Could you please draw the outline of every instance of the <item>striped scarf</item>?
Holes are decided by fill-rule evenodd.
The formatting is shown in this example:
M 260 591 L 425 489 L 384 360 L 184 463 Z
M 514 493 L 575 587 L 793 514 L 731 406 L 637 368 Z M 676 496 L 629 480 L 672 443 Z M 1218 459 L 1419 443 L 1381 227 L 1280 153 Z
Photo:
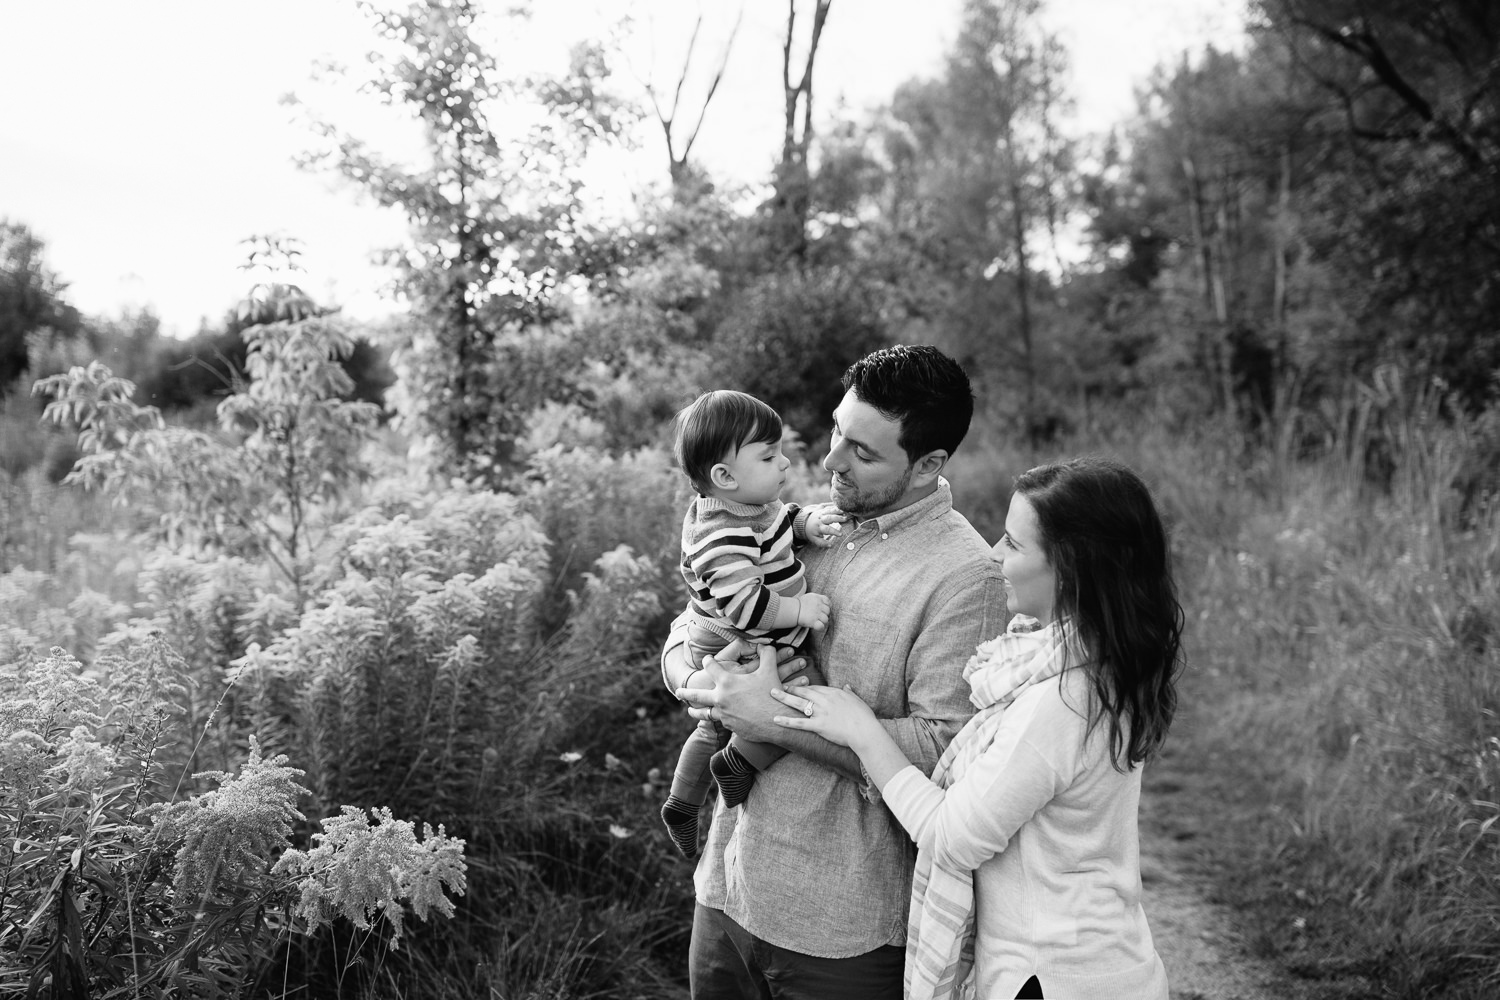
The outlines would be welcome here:
M 1027 687 L 1059 675 L 1066 666 L 1081 664 L 1081 658 L 1069 655 L 1069 647 L 1057 622 L 1041 628 L 1035 619 L 1017 614 L 1003 634 L 979 646 L 963 671 L 972 688 L 970 699 L 979 711 L 948 745 L 931 778 L 940 787 L 951 788 L 994 742 L 1004 709 Z M 908 1000 L 945 1000 L 972 996 L 975 935 L 973 872 L 955 870 L 934 863 L 930 850 L 919 849 L 913 880 L 905 968 L 905 995 Z

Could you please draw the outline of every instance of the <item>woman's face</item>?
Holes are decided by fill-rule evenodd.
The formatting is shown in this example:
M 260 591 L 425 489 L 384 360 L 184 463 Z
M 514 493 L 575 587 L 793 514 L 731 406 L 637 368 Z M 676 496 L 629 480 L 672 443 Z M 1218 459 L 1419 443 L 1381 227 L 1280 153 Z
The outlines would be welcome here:
M 1044 625 L 1052 621 L 1056 584 L 1056 573 L 1044 554 L 1036 512 L 1029 500 L 1020 493 L 1015 493 L 1011 500 L 1006 518 L 1004 535 L 993 551 L 1001 563 L 1010 611 L 1034 617 Z

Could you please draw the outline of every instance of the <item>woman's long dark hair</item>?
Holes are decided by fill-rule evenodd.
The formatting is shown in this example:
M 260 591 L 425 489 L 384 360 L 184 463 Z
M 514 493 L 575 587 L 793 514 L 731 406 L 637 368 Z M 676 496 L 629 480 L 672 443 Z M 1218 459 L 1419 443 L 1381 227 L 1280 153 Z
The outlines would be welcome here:
M 1057 575 L 1053 619 L 1068 622 L 1085 654 L 1094 697 L 1087 731 L 1108 718 L 1112 763 L 1123 772 L 1148 759 L 1163 743 L 1177 706 L 1175 679 L 1180 667 L 1183 614 L 1172 573 L 1167 532 L 1147 487 L 1137 474 L 1117 461 L 1088 457 L 1034 468 L 1018 477 L 1014 486 L 1036 510 L 1043 552 Z

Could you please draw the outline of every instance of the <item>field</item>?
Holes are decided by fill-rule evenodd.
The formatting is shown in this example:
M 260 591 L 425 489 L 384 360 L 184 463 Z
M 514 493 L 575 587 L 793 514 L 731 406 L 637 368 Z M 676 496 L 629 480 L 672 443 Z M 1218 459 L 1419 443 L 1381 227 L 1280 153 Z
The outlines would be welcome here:
M 48 481 L 44 462 L 5 473 L 0 614 L 10 757 L 3 822 L 19 834 L 5 858 L 2 939 L 22 962 L 0 976 L 0 995 L 20 995 L 42 967 L 55 983 L 69 968 L 124 997 L 134 989 L 283 996 L 304 985 L 318 996 L 681 997 L 691 875 L 655 819 L 685 721 L 658 684 L 652 651 L 679 596 L 672 560 L 682 492 L 665 452 L 542 448 L 508 491 L 431 484 L 400 470 L 399 441 L 387 434 L 364 445 L 369 474 L 321 507 L 300 610 L 253 538 L 211 553 L 185 529 L 184 514 Z M 1249 447 L 1226 426 L 1167 427 L 1147 417 L 1115 420 L 1028 453 L 983 416 L 950 469 L 957 503 L 990 539 L 998 535 L 1012 475 L 1043 459 L 1087 452 L 1112 454 L 1142 471 L 1170 516 L 1190 631 L 1181 718 L 1149 777 L 1175 812 L 1143 818 L 1190 842 L 1195 875 L 1238 912 L 1251 947 L 1307 984 L 1306 996 L 1488 997 L 1500 984 L 1500 515 L 1485 472 L 1496 441 L 1493 421 L 1443 421 L 1420 399 L 1366 422 L 1364 436 L 1312 438 L 1311 417 L 1270 445 Z M 67 746 L 99 749 L 92 779 L 63 767 L 25 771 L 15 749 L 26 679 L 67 665 L 54 645 L 82 661 L 71 687 L 156 664 L 162 687 L 156 734 L 129 758 L 108 696 L 89 703 L 104 723 Z M 460 837 L 467 878 L 358 892 L 325 876 L 319 907 L 308 905 L 307 877 L 275 859 L 315 845 L 355 847 L 387 830 L 408 849 L 439 858 Z M 280 753 L 287 810 L 243 848 L 241 868 L 190 878 L 195 830 L 234 787 L 275 798 L 265 761 Z M 807 468 L 795 489 L 816 496 L 820 474 Z M 76 848 L 76 885 L 54 878 Z M 133 966 L 104 960 L 128 939 Z M 396 916 L 444 912 L 443 926 Z M 351 826 L 338 827 L 341 805 L 361 809 Z M 61 724 L 47 735 L 61 760 Z M 66 898 L 74 922 L 53 916 Z M 13 419 L 7 441 L 28 437 Z

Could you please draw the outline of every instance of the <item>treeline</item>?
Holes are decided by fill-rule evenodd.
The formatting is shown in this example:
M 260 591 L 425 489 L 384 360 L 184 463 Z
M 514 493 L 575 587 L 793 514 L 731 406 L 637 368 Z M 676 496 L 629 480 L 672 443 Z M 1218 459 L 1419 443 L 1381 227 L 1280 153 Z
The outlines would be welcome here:
M 603 423 L 628 448 L 694 385 L 735 384 L 770 398 L 810 440 L 825 430 L 829 384 L 846 360 L 884 341 L 933 341 L 961 357 L 980 378 L 988 403 L 1034 443 L 1119 402 L 1183 419 L 1234 412 L 1250 434 L 1287 433 L 1310 448 L 1333 434 L 1312 416 L 1384 368 L 1400 369 L 1409 384 L 1436 382 L 1456 406 L 1477 411 L 1494 397 L 1500 361 L 1500 113 L 1496 74 L 1500 11 L 1488 4 L 1263 0 L 1253 5 L 1243 51 L 1186 53 L 1142 88 L 1138 115 L 1109 136 L 1083 141 L 1066 136 L 1065 50 L 1043 25 L 1041 0 L 970 0 L 946 63 L 936 77 L 903 83 L 875 115 L 826 123 L 813 108 L 818 42 L 839 25 L 826 1 L 789 7 L 782 79 L 787 124 L 779 162 L 758 193 L 717 188 L 689 156 L 702 122 L 731 128 L 710 87 L 701 107 L 667 106 L 623 81 L 621 51 L 602 42 L 580 45 L 564 75 L 522 80 L 476 41 L 477 6 L 421 3 L 372 16 L 387 45 L 371 59 L 370 91 L 427 126 L 429 162 L 404 165 L 305 108 L 314 139 L 303 165 L 332 171 L 412 220 L 412 244 L 391 259 L 412 311 L 408 322 L 370 336 L 347 364 L 365 400 L 392 384 L 383 357 L 394 352 L 403 386 L 394 403 L 412 429 L 434 433 L 449 459 L 470 470 L 503 468 L 537 408 L 551 404 Z M 245 356 L 236 316 L 184 343 L 161 340 L 149 312 L 107 321 L 78 316 L 24 224 L 6 224 L 0 303 L 0 385 L 53 373 L 82 354 L 108 358 L 140 387 L 140 400 L 174 409 L 223 392 Z M 608 218 L 579 177 L 589 153 L 649 127 L 648 102 L 666 139 L 668 191 L 643 192 L 630 219 Z M 490 118 L 516 100 L 545 108 L 549 116 L 519 138 Z M 676 83 L 699 83 L 689 48 Z
M 149 307 L 126 311 L 115 317 L 87 316 L 68 302 L 67 283 L 46 264 L 46 244 L 23 222 L 0 219 L 0 397 L 22 390 L 32 382 L 98 358 L 137 386 L 136 401 L 176 413 L 219 402 L 244 377 L 247 348 L 242 332 L 265 319 L 245 312 L 228 302 L 218 323 L 205 320 L 193 336 L 182 340 L 162 334 L 159 317 Z M 356 382 L 350 397 L 376 403 L 393 380 L 382 354 L 368 337 L 359 339 L 343 366 Z

